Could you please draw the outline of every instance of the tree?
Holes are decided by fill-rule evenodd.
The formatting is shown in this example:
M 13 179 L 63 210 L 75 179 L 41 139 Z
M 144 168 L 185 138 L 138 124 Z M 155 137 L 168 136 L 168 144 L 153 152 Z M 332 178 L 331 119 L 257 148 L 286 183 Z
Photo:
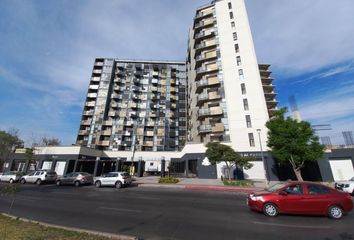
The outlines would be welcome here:
M 285 118 L 284 115 L 287 109 L 283 108 L 278 112 L 277 112 L 273 118 L 266 123 L 267 128 L 269 129 L 268 134 L 268 146 L 271 150 L 273 157 L 281 164 L 290 163 L 296 176 L 299 181 L 303 181 L 301 174 L 301 171 L 306 161 L 314 161 L 322 157 L 324 152 L 324 146 L 319 143 L 318 138 L 311 127 L 310 123 L 303 121 L 299 121 L 292 119 L 289 117 Z
M 255 159 L 252 157 L 243 157 L 238 153 L 231 148 L 230 146 L 222 144 L 218 142 L 211 142 L 206 145 L 207 146 L 206 155 L 212 165 L 223 162 L 225 164 L 228 171 L 229 180 L 231 180 L 231 170 L 233 166 L 235 166 L 240 167 L 246 169 L 250 169 L 253 165 L 253 164 L 249 162 Z
M 27 143 L 26 145 L 31 148 L 46 146 L 57 146 L 61 145 L 61 141 L 57 138 L 53 137 L 40 136 L 36 134 L 32 133 L 31 135 L 26 142 Z
M 8 130 L 10 131 L 1 131 L 0 129 L 0 171 L 5 161 L 9 160 L 10 155 L 14 152 L 15 149 L 19 147 L 23 147 L 23 141 L 19 138 L 18 134 L 18 130 L 12 129 Z

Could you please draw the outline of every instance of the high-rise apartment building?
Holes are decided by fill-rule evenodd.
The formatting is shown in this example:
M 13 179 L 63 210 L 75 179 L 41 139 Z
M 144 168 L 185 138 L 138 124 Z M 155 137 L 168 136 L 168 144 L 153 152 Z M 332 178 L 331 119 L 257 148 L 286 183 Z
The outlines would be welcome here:
M 97 58 L 94 64 L 77 139 L 77 144 L 103 150 L 122 151 L 129 151 L 133 150 L 142 151 L 174 151 L 181 150 L 185 143 L 186 137 L 186 104 L 185 62 L 140 61 Z
M 265 124 L 275 109 L 277 104 L 268 64 L 258 65 L 244 2 L 243 0 L 219 0 L 197 9 L 189 35 L 187 64 L 188 102 L 188 141 L 207 143 L 211 141 L 229 142 L 236 151 L 251 152 L 260 151 L 261 145 L 266 146 L 266 129 Z

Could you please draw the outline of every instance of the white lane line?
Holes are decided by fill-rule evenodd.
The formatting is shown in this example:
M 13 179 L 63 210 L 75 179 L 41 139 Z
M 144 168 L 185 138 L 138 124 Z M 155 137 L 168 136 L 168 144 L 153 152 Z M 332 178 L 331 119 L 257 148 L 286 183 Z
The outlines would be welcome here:
M 297 228 L 315 229 L 329 229 L 333 227 L 331 226 L 314 226 L 308 225 L 306 226 L 302 225 L 298 225 L 282 224 L 272 223 L 268 223 L 253 221 L 252 223 L 260 225 L 266 225 L 278 227 L 282 227 Z
M 140 213 L 143 211 L 130 209 L 119 208 L 103 207 L 102 206 L 98 208 L 101 208 L 99 209 L 110 210 L 116 211 L 129 212 Z

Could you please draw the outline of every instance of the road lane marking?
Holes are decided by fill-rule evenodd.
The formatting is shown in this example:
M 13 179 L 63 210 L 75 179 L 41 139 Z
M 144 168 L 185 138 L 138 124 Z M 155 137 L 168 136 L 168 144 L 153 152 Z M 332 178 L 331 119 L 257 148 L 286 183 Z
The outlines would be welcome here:
M 130 209 L 119 208 L 103 207 L 102 206 L 98 208 L 108 210 L 118 211 L 127 212 L 141 213 L 143 211 Z
M 266 225 L 280 227 L 285 227 L 298 228 L 315 229 L 329 229 L 333 227 L 331 226 L 315 226 L 307 225 L 309 226 L 299 225 L 282 224 L 273 223 L 269 223 L 253 221 L 252 223 L 255 224 L 262 225 Z

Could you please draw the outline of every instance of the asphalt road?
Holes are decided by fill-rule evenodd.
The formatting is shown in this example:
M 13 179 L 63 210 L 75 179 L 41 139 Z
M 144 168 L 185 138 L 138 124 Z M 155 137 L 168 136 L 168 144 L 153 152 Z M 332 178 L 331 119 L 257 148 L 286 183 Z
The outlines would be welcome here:
M 338 221 L 329 219 L 325 217 L 298 216 L 282 215 L 275 218 L 269 218 L 260 213 L 250 211 L 246 205 L 245 194 L 204 191 L 194 191 L 182 189 L 167 189 L 131 187 L 122 189 L 106 188 L 98 189 L 92 186 L 79 187 L 46 185 L 39 186 L 27 184 L 21 186 L 21 190 L 16 196 L 15 203 L 11 214 L 18 216 L 49 223 L 119 234 L 124 234 L 136 236 L 140 239 L 176 239 L 186 240 L 191 239 L 195 240 L 202 239 L 241 239 L 269 240 L 281 239 L 332 240 L 336 239 L 345 240 L 354 239 L 354 211 Z M 0 195 L 0 212 L 8 212 L 12 196 Z M 0 188 L 5 187 L 2 182 Z

